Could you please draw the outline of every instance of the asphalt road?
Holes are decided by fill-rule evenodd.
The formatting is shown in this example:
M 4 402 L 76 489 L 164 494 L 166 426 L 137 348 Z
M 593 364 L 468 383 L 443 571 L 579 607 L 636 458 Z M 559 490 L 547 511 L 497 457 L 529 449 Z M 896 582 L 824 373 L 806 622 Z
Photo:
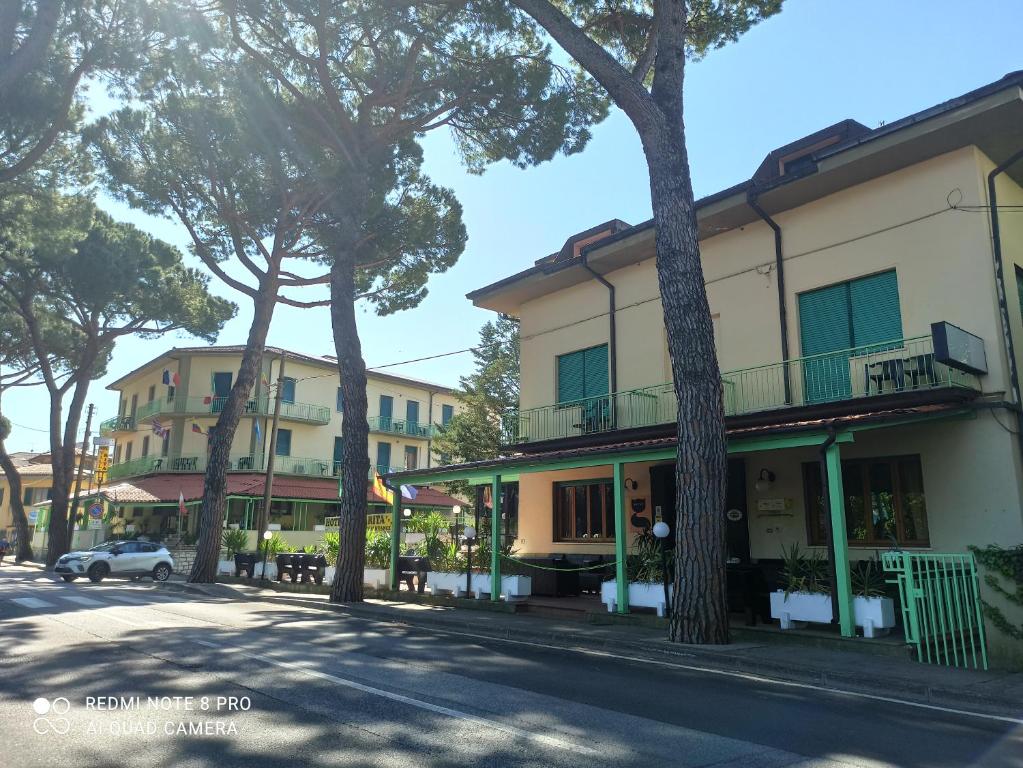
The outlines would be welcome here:
M 144 582 L 64 583 L 34 568 L 0 567 L 0 767 L 59 766 L 471 766 L 682 766 L 972 766 L 1023 767 L 1023 725 L 994 718 L 956 714 L 740 677 L 458 636 L 438 631 L 413 629 L 270 602 L 234 602 L 167 591 Z

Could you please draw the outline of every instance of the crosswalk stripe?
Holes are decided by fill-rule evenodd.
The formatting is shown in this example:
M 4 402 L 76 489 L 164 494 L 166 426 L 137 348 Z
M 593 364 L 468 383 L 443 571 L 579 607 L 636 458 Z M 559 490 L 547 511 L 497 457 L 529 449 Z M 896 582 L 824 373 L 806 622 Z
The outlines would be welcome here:
M 130 604 L 139 605 L 143 605 L 150 601 L 139 598 L 130 596 L 115 594 L 109 594 L 104 596 L 110 599 Z
M 54 604 L 37 598 L 27 597 L 25 598 L 13 598 L 11 601 L 24 607 L 31 608 L 52 608 L 56 606 Z
M 59 595 L 59 599 L 83 605 L 92 606 L 101 606 L 105 604 L 101 601 L 86 597 L 73 595 Z

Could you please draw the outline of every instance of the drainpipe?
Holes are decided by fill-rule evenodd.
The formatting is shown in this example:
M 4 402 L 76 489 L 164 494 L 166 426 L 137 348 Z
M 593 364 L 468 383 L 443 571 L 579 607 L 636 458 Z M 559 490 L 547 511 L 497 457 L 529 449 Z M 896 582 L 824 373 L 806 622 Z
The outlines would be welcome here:
M 1023 150 L 1019 150 L 1005 161 L 992 170 L 988 176 L 988 199 L 990 218 L 996 291 L 1003 336 L 1006 347 L 1010 380 L 1018 423 L 1017 432 L 1021 455 L 1023 459 L 1023 402 L 1021 394 L 1006 296 L 995 178 L 1023 158 Z
M 433 418 L 433 401 L 434 391 L 428 390 L 428 415 L 426 427 L 428 431 L 427 446 L 427 468 L 432 468 L 432 448 Z
M 617 393 L 617 354 L 616 331 L 616 312 L 615 287 L 600 274 L 591 268 L 588 263 L 587 254 L 583 253 L 581 263 L 582 267 L 587 271 L 608 290 L 609 310 L 609 339 L 610 393 Z
M 837 433 L 833 421 L 827 425 L 827 437 L 819 448 L 819 468 L 821 479 L 822 495 L 826 525 L 830 585 L 832 597 L 832 623 L 839 623 L 839 612 L 837 595 L 837 572 L 832 525 L 826 455 L 828 449 L 837 440 Z
M 780 227 L 760 206 L 757 201 L 758 194 L 755 189 L 750 189 L 747 193 L 747 204 L 774 232 L 775 267 L 778 297 L 778 304 L 784 391 L 786 404 L 792 404 L 789 364 L 789 345 L 788 338 L 782 238 L 782 232 Z

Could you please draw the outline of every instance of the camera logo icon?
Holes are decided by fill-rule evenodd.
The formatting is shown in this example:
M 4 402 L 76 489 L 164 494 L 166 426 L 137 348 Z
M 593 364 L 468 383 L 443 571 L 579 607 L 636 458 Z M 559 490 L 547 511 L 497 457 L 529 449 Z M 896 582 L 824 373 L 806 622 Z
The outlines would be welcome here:
M 33 703 L 33 710 L 38 715 L 33 722 L 33 730 L 40 735 L 51 733 L 58 735 L 66 735 L 70 729 L 70 722 L 65 716 L 71 707 L 67 698 L 61 697 L 56 698 L 51 701 L 44 697 L 38 697 Z

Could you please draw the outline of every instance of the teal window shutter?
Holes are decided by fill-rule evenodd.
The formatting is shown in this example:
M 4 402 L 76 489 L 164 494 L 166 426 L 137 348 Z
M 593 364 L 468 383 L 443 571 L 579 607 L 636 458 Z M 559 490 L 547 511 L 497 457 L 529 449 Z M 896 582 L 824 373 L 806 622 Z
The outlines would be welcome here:
M 585 381 L 584 350 L 558 356 L 557 361 L 557 402 L 561 403 L 579 400 L 585 397 Z
M 591 397 L 609 394 L 608 345 L 603 345 L 584 350 L 585 386 L 585 392 L 584 397 Z
M 391 444 L 386 442 L 379 442 L 377 445 L 377 459 L 376 463 L 378 472 L 388 472 L 391 464 Z
M 864 346 L 902 339 L 902 324 L 896 272 L 892 270 L 858 279 L 849 283 L 850 304 L 853 334 L 853 346 Z
M 446 426 L 450 423 L 453 418 L 454 414 L 454 405 L 442 405 L 442 421 L 441 419 L 442 426 Z
M 851 317 L 850 316 L 847 284 L 842 284 L 799 294 L 799 306 L 802 355 L 807 356 L 847 349 L 853 346 Z

